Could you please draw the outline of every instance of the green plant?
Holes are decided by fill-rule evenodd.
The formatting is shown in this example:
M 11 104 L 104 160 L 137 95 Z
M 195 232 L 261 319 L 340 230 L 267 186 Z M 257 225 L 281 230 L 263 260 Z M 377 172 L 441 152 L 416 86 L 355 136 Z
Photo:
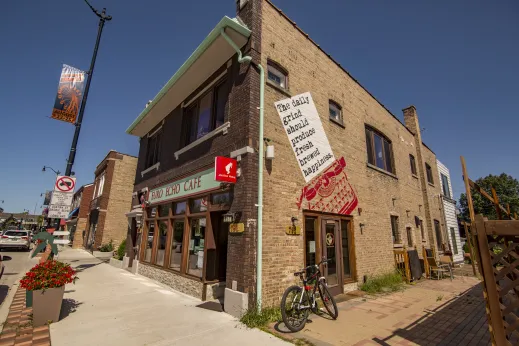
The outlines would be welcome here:
M 117 250 L 117 258 L 118 260 L 122 260 L 125 254 L 126 246 L 126 239 L 122 241 Z
M 259 328 L 267 326 L 269 323 L 281 321 L 281 311 L 279 307 L 269 307 L 263 308 L 260 313 L 257 308 L 253 306 L 253 308 L 248 309 L 246 313 L 241 317 L 240 321 L 248 327 L 251 328 Z
M 441 294 L 437 296 L 436 301 L 441 301 L 442 300 L 444 296 Z
M 365 292 L 372 294 L 386 292 L 393 292 L 401 290 L 404 288 L 404 283 L 401 274 L 397 271 L 371 277 L 367 279 L 365 283 L 361 285 L 360 289 Z
M 102 252 L 112 252 L 114 249 L 113 242 L 111 239 L 110 242 L 107 244 L 102 245 L 99 247 L 99 251 Z
M 53 288 L 60 287 L 68 283 L 74 283 L 79 278 L 75 275 L 76 271 L 68 264 L 59 261 L 51 260 L 50 261 L 46 261 L 33 267 L 29 272 L 27 272 L 20 282 L 20 286 L 30 291 L 37 290 L 43 290 Z

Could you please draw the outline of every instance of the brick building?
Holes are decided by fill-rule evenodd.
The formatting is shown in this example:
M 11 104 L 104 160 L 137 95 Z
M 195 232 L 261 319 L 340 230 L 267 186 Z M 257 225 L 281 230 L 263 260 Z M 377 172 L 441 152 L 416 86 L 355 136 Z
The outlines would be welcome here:
M 90 208 L 90 203 L 92 199 L 94 187 L 93 183 L 82 185 L 74 194 L 70 214 L 66 221 L 67 229 L 70 233 L 69 238 L 71 241 L 72 248 L 79 248 L 83 247 L 84 237 L 86 233 L 87 219 Z
M 249 302 L 254 302 L 256 295 L 258 216 L 259 140 L 260 120 L 260 63 L 265 71 L 264 98 L 264 134 L 261 140 L 274 149 L 275 159 L 270 155 L 261 163 L 263 179 L 263 239 L 262 302 L 266 305 L 277 303 L 286 287 L 294 281 L 293 272 L 324 257 L 332 260 L 324 272 L 331 290 L 335 294 L 354 289 L 365 277 L 394 269 L 393 247 L 407 246 L 420 249 L 422 245 L 439 247 L 435 234 L 442 233 L 439 176 L 434 152 L 422 142 L 416 107 L 404 108 L 404 124 L 312 40 L 291 20 L 268 0 L 242 0 L 237 3 L 237 19 L 224 17 L 130 126 L 126 132 L 140 138 L 140 150 L 132 205 L 145 205 L 142 228 L 132 227 L 130 237 L 133 246 L 138 246 L 139 273 L 154 278 L 186 293 L 205 299 L 221 296 L 223 287 L 247 294 Z M 225 156 L 238 159 L 238 182 L 232 187 L 214 181 L 214 156 Z M 229 225 L 223 222 L 223 214 L 233 214 L 244 227 L 244 233 L 229 235 Z M 236 55 L 235 47 L 242 51 Z
M 125 215 L 131 204 L 133 185 L 137 163 L 136 157 L 121 153 L 111 150 L 96 168 L 95 175 L 94 186 L 88 209 L 88 216 L 86 233 L 82 243 L 84 247 L 90 249 L 95 250 L 101 246 L 113 241 L 115 248 L 126 238 L 128 227 L 127 219 Z

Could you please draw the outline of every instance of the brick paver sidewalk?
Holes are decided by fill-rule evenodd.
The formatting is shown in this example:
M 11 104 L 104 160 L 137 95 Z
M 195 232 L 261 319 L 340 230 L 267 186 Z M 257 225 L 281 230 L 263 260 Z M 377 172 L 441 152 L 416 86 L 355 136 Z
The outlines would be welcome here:
M 7 319 L 4 323 L 2 332 L 0 336 L 0 346 L 50 346 L 51 344 L 50 340 L 49 327 L 47 326 L 38 327 L 34 328 L 32 325 L 32 308 L 26 308 L 26 303 L 25 299 L 26 295 L 26 290 L 22 288 L 18 287 L 11 305 Z

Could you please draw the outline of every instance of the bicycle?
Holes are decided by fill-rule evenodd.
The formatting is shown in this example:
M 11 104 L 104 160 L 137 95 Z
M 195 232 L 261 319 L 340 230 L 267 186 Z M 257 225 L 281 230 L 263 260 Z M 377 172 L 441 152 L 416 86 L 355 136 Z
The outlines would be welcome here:
M 338 315 L 337 305 L 335 300 L 328 290 L 325 280 L 320 271 L 320 266 L 327 264 L 330 260 L 323 259 L 319 264 L 309 266 L 299 271 L 294 273 L 294 276 L 299 276 L 303 284 L 302 286 L 294 285 L 287 288 L 284 293 L 281 302 L 281 311 L 283 322 L 290 331 L 295 332 L 299 331 L 304 328 L 311 309 L 316 315 L 322 311 L 319 307 L 316 296 L 317 291 L 326 310 L 332 319 L 337 319 Z M 289 300 L 287 299 L 294 293 L 293 299 Z M 308 285 L 313 283 L 313 287 Z

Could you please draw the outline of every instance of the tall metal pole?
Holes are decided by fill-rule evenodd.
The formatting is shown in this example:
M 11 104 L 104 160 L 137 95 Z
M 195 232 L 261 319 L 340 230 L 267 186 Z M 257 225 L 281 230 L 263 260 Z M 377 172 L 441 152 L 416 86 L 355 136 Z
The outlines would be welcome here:
M 78 118 L 75 125 L 75 130 L 67 164 L 65 175 L 70 177 L 75 158 L 77 144 L 81 128 L 82 121 L 86 104 L 90 86 L 91 81 L 93 74 L 98 50 L 103 28 L 106 21 L 112 20 L 112 16 L 106 15 L 106 8 L 103 8 L 102 12 L 97 11 L 87 3 L 92 10 L 100 19 L 99 21 L 98 32 L 93 54 L 91 62 L 89 71 L 87 73 L 87 79 L 83 96 L 79 112 Z

